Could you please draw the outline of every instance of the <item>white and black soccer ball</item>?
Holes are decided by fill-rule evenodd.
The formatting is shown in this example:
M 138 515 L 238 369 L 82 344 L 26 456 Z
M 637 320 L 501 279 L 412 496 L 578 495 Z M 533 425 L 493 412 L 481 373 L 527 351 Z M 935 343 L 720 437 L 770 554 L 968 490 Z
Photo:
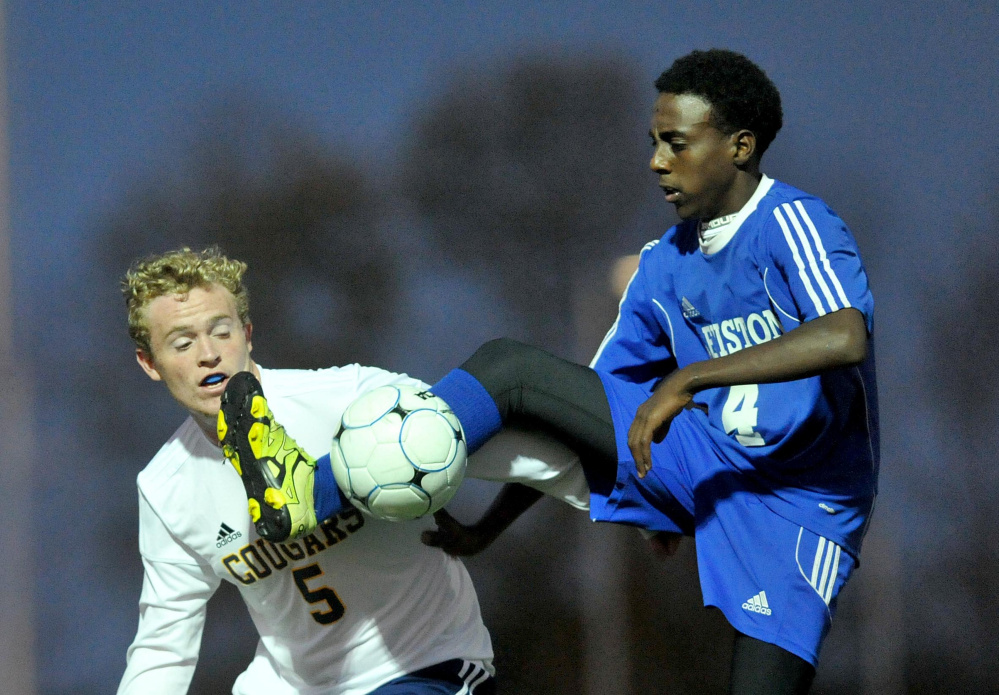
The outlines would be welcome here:
M 393 521 L 411 520 L 438 510 L 452 498 L 465 474 L 467 455 L 465 438 L 459 421 L 445 401 L 426 390 L 407 385 L 390 385 L 377 388 L 356 399 L 343 414 L 338 433 L 333 439 L 330 458 L 336 482 L 352 504 L 378 518 Z

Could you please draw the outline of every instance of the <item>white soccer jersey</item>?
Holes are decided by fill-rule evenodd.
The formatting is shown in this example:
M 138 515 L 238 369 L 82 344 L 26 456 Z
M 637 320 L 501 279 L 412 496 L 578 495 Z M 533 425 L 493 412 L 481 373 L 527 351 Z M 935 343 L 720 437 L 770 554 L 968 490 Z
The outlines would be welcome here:
M 233 686 L 236 695 L 361 695 L 402 674 L 456 657 L 490 664 L 493 653 L 470 577 L 462 563 L 420 542 L 420 531 L 433 525 L 431 520 L 402 523 L 380 522 L 349 508 L 302 540 L 276 545 L 259 538 L 250 522 L 244 488 L 236 471 L 189 417 L 138 476 L 140 519 L 139 544 L 145 571 L 137 636 L 128 651 L 127 667 L 119 689 L 119 694 L 148 695 L 186 693 L 197 661 L 207 601 L 223 580 L 237 585 L 261 637 L 254 660 Z M 343 409 L 360 394 L 383 384 L 421 382 L 377 369 L 354 365 L 317 371 L 261 370 L 261 382 L 275 416 L 304 448 L 317 457 L 326 453 Z

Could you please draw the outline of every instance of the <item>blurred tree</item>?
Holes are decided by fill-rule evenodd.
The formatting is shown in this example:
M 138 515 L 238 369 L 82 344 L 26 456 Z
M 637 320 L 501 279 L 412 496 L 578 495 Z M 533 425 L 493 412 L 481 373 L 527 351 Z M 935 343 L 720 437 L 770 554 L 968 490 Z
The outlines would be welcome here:
M 370 354 L 392 318 L 393 296 L 397 290 L 395 260 L 378 238 L 378 204 L 358 168 L 333 153 L 315 137 L 280 120 L 240 105 L 226 105 L 217 112 L 195 143 L 188 171 L 167 188 L 159 180 L 134 195 L 110 226 L 110 236 L 119 242 L 108 248 L 104 260 L 110 267 L 124 269 L 137 252 L 158 251 L 184 244 L 194 247 L 218 243 L 227 253 L 249 262 L 253 317 L 266 336 L 261 349 L 284 366 L 315 366 L 349 362 Z
M 114 287 L 134 259 L 185 245 L 196 249 L 218 243 L 227 254 L 247 261 L 256 358 L 266 366 L 311 368 L 355 362 L 377 363 L 386 328 L 392 323 L 399 285 L 397 261 L 379 239 L 380 214 L 377 199 L 356 167 L 336 155 L 313 135 L 290 125 L 278 116 L 242 103 L 226 102 L 212 114 L 173 174 L 166 165 L 126 195 L 125 202 L 95 236 L 94 280 L 104 288 Z M 102 378 L 103 370 L 88 370 L 86 391 L 102 405 L 104 434 L 114 433 L 123 454 L 136 452 L 134 437 L 147 438 L 149 430 L 136 420 L 135 385 L 144 379 L 131 364 L 133 349 L 124 348 L 99 357 L 114 363 L 113 373 L 128 375 L 114 380 Z M 101 306 L 94 310 L 117 330 L 117 342 L 126 344 L 124 307 L 118 298 L 120 311 Z
M 454 79 L 416 122 L 415 133 L 403 155 L 401 189 L 426 221 L 448 264 L 477 273 L 507 306 L 518 337 L 573 359 L 588 360 L 614 318 L 618 297 L 609 291 L 612 261 L 665 232 L 670 211 L 659 201 L 651 224 L 636 224 L 657 188 L 647 165 L 647 118 L 656 93 L 650 80 L 644 93 L 636 69 L 610 56 L 596 56 L 560 61 L 546 55 L 523 58 L 503 69 L 471 71 Z M 499 590 L 498 596 L 483 592 L 483 611 L 494 633 L 498 663 L 510 692 L 601 692 L 605 685 L 614 693 L 658 692 L 667 684 L 723 689 L 731 634 L 717 617 L 699 608 L 696 572 L 693 562 L 664 565 L 665 585 L 631 581 L 633 569 L 648 566 L 648 552 L 636 534 L 626 529 L 602 529 L 599 542 L 587 516 L 546 501 L 513 531 L 524 542 L 496 548 L 470 565 L 478 584 Z M 629 597 L 619 605 L 594 606 L 583 600 L 603 592 Z M 543 636 L 544 650 L 524 650 L 519 635 Z M 598 686 L 588 680 L 607 668 L 618 680 Z M 627 636 L 624 644 L 609 644 L 600 631 Z M 676 635 L 685 659 L 677 658 L 666 635 Z M 611 558 L 616 564 L 600 570 L 587 565 Z M 611 545 L 587 557 L 595 542 Z M 607 652 L 597 654 L 584 640 L 592 640 Z
M 603 56 L 560 61 L 547 56 L 520 59 L 506 69 L 471 71 L 451 81 L 443 93 L 417 121 L 414 135 L 403 156 L 401 188 L 428 221 L 446 259 L 459 267 L 472 268 L 491 279 L 523 328 L 522 338 L 564 354 L 573 343 L 573 298 L 579 285 L 598 283 L 603 288 L 612 255 L 638 250 L 620 245 L 622 234 L 631 226 L 645 189 L 654 187 L 643 150 L 646 112 L 654 94 L 650 84 L 647 96 L 639 91 L 640 80 L 626 62 Z
M 612 257 L 636 250 L 644 240 L 623 247 L 620 239 L 633 223 L 646 187 L 655 188 L 644 156 L 647 105 L 643 101 L 635 71 L 618 59 L 596 56 L 561 61 L 545 55 L 521 58 L 510 65 L 467 71 L 451 80 L 425 112 L 417 116 L 413 137 L 404 144 L 400 188 L 423 218 L 441 251 L 440 273 L 454 267 L 474 274 L 484 289 L 505 304 L 514 336 L 574 359 L 587 359 L 597 344 L 579 345 L 581 320 L 596 322 L 600 336 L 612 322 L 617 301 L 606 292 Z M 504 692 L 593 692 L 585 678 L 588 669 L 586 616 L 577 557 L 579 534 L 590 532 L 587 516 L 546 501 L 513 532 L 506 548 L 498 547 L 470 565 L 477 582 L 497 592 L 482 592 L 485 620 L 494 632 L 497 666 L 502 669 Z M 523 640 L 541 636 L 544 649 L 525 649 Z M 629 683 L 620 683 L 614 693 L 628 692 Z M 625 607 L 609 620 L 623 620 Z M 648 85 L 649 104 L 655 91 Z

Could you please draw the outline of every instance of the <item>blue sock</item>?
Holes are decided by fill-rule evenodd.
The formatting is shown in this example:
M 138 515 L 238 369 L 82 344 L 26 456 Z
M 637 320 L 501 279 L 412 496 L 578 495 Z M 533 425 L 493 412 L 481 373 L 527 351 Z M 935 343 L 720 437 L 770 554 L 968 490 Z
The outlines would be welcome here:
M 479 381 L 469 373 L 460 369 L 453 369 L 438 382 L 432 386 L 430 390 L 449 404 L 460 421 L 465 434 L 468 454 L 471 454 L 502 429 L 501 416 L 493 399 Z
M 350 504 L 349 503 L 338 486 L 332 471 L 330 457 L 328 453 L 316 461 L 316 471 L 314 479 L 314 503 L 317 521 L 321 522 L 337 514 Z

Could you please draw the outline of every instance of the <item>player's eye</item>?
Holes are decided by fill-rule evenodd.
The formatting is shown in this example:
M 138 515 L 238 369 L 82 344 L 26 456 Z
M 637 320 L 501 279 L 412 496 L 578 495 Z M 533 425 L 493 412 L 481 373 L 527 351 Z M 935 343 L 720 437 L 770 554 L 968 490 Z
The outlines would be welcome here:
M 671 148 L 674 152 L 678 152 L 687 149 L 686 143 L 679 141 L 674 140 L 669 143 Z
M 190 347 L 194 342 L 188 339 L 174 341 L 173 345 L 174 349 L 178 351 L 183 351 Z

